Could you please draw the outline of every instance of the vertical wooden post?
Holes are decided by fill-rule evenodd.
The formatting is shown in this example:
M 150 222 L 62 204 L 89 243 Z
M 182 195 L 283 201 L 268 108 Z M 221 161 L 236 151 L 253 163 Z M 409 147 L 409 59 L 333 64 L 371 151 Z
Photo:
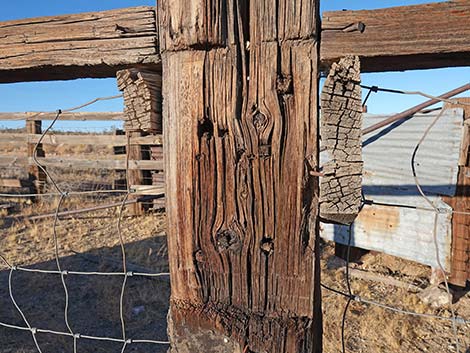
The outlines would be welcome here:
M 321 353 L 321 324 L 318 240 L 318 177 L 310 173 L 318 168 L 318 58 L 317 48 L 318 0 L 274 0 L 214 2 L 210 0 L 163 0 L 158 2 L 163 69 L 164 117 L 163 121 L 169 251 L 172 286 L 169 331 L 172 353 L 207 352 Z
M 138 137 L 142 136 L 142 133 L 137 131 L 126 131 L 126 135 L 130 142 L 130 146 L 125 146 L 130 150 L 127 151 L 129 160 L 142 160 L 142 146 L 133 144 L 133 137 Z M 131 169 L 127 171 L 127 182 L 129 187 L 133 185 L 144 185 L 144 180 L 143 171 L 135 169 Z M 141 203 L 134 203 L 136 204 L 129 205 L 128 208 L 130 214 L 136 216 L 145 214 L 145 206 Z M 135 197 L 131 195 L 130 198 Z
M 124 111 L 126 119 L 124 126 L 126 132 L 126 136 L 130 139 L 131 146 L 129 147 L 128 156 L 129 160 L 135 160 L 150 159 L 150 152 L 145 152 L 143 146 L 133 144 L 133 137 L 139 137 L 148 134 L 162 134 L 162 126 L 161 107 L 162 103 L 161 92 L 161 69 L 156 67 L 156 71 L 142 70 L 133 68 L 117 71 L 117 81 L 119 89 L 123 92 L 125 106 Z M 152 181 L 150 171 L 133 170 L 129 170 L 127 176 L 129 185 L 151 185 Z M 144 214 L 148 206 L 139 203 L 130 206 L 130 212 L 134 215 L 140 215 Z
M 470 216 L 466 213 L 470 212 L 470 125 L 467 124 L 470 120 L 470 110 L 469 106 L 449 103 L 446 103 L 444 109 L 461 108 L 464 110 L 464 133 L 462 138 L 459 162 L 459 169 L 456 194 L 454 197 L 445 197 L 444 201 L 448 203 L 454 211 L 461 212 L 453 214 L 452 219 L 452 252 L 451 275 L 449 280 L 452 284 L 465 287 L 470 278 Z M 433 274 L 437 273 L 435 282 L 441 283 L 444 277 L 440 270 L 433 269 Z M 470 98 L 466 97 L 462 97 L 454 100 L 464 103 L 470 103 Z
M 43 193 L 45 188 L 46 182 L 47 177 L 43 171 L 33 163 L 30 163 L 28 170 L 30 189 L 31 193 L 36 194 Z M 42 121 L 38 120 L 26 120 L 26 134 L 42 134 Z M 33 157 L 36 144 L 28 142 L 27 147 L 27 153 L 29 158 Z M 45 157 L 45 152 L 44 152 L 42 144 L 39 144 L 36 151 L 36 157 Z

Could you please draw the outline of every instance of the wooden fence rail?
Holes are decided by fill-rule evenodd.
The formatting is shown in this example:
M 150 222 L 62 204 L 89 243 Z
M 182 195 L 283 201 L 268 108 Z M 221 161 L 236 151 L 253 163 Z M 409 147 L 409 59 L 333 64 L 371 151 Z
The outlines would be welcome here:
M 102 134 L 62 133 L 49 132 L 42 140 L 38 150 L 37 159 L 41 165 L 47 168 L 64 168 L 76 170 L 100 169 L 117 170 L 123 171 L 127 169 L 131 171 L 161 172 L 164 168 L 162 149 L 163 140 L 161 134 L 147 134 L 143 133 L 138 135 L 132 132 L 121 135 Z M 55 118 L 55 113 L 0 113 L 0 120 L 11 121 L 26 121 L 26 133 L 4 131 L 0 133 L 0 144 L 25 144 L 27 148 L 27 155 L 10 155 L 0 152 L 0 168 L 23 168 L 28 170 L 29 180 L 0 178 L 0 187 L 15 188 L 29 187 L 35 193 L 42 193 L 47 180 L 44 173 L 37 167 L 33 157 L 34 147 L 40 140 L 43 131 L 41 126 L 43 120 L 51 120 Z M 96 159 L 61 156 L 45 156 L 44 146 L 49 145 L 97 145 L 114 147 L 115 151 L 117 147 L 125 151 L 127 144 L 133 149 L 148 146 L 149 153 L 143 153 L 136 157 L 129 155 L 131 159 L 127 161 L 125 155 L 115 154 L 106 159 Z M 122 112 L 104 112 L 98 113 L 86 112 L 78 113 L 63 113 L 60 117 L 60 121 L 117 121 L 126 119 Z M 140 180 L 143 185 L 135 184 L 135 180 L 130 178 L 129 182 L 138 194 L 151 195 L 154 190 L 161 192 L 162 183 L 160 178 L 150 178 L 150 180 Z

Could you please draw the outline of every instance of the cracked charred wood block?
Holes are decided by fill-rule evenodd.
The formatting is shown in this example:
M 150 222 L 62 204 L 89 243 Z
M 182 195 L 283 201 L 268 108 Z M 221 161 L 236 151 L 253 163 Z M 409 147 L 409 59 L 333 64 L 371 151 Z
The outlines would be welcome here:
M 125 69 L 117 72 L 117 78 L 118 88 L 123 92 L 125 120 L 124 127 L 126 131 L 138 131 L 162 134 L 162 118 L 161 114 L 162 98 L 161 91 L 162 77 L 160 72 L 135 69 Z
M 223 48 L 206 51 L 169 52 L 163 55 L 165 81 L 164 146 L 172 296 L 171 303 L 173 352 L 243 352 L 246 346 L 247 352 L 296 353 L 317 352 L 321 349 L 321 321 L 317 248 L 318 179 L 309 173 L 317 168 L 317 88 L 316 43 L 306 41 L 301 43 L 264 43 L 251 48 L 249 67 L 252 76 L 247 80 L 243 59 L 238 56 L 236 48 Z M 227 339 L 226 350 L 220 348 L 221 338 L 214 347 L 202 333 L 212 329 Z
M 320 216 L 324 221 L 345 224 L 351 224 L 359 213 L 361 202 L 361 190 L 363 162 L 362 157 L 362 111 L 360 77 L 360 63 L 358 57 L 347 57 L 342 59 L 337 63 L 333 64 L 324 86 L 321 97 L 321 133 L 322 145 L 326 150 L 328 160 L 323 166 L 323 172 L 324 176 L 321 181 L 320 194 Z
M 0 22 L 0 83 L 11 82 L 71 79 L 86 77 L 114 77 L 117 70 L 132 66 L 152 67 L 160 63 L 157 38 L 156 11 L 154 7 L 134 7 L 107 11 L 16 20 Z

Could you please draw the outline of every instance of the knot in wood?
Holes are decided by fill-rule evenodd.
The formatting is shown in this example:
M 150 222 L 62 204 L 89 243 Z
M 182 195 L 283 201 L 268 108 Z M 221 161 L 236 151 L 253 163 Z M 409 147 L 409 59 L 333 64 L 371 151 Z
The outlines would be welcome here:
M 241 246 L 241 244 L 239 236 L 233 230 L 227 229 L 228 230 L 223 230 L 218 232 L 216 236 L 216 243 L 218 252 L 220 253 L 224 252 L 228 250 L 235 252 L 239 250 Z
M 201 138 L 203 137 L 208 139 L 212 138 L 212 137 L 214 133 L 214 127 L 213 123 L 209 118 L 205 117 L 203 119 L 198 121 L 198 137 Z
M 292 94 L 293 92 L 293 85 L 292 76 L 288 75 L 286 76 L 280 75 L 277 79 L 277 90 L 279 94 Z
M 205 262 L 205 256 L 203 251 L 201 250 L 199 250 L 195 252 L 194 257 L 196 261 L 197 262 L 201 263 Z
M 261 249 L 267 256 L 271 255 L 274 251 L 274 246 L 273 239 L 266 237 L 264 237 L 261 242 Z
M 255 111 L 253 114 L 253 124 L 258 131 L 260 131 L 264 129 L 267 125 L 268 121 L 268 119 L 265 114 L 264 114 L 259 111 Z

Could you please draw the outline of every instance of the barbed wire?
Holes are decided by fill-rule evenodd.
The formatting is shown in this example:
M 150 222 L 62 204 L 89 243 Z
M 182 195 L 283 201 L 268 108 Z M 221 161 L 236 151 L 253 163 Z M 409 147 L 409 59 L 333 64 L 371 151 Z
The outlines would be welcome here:
M 52 229 L 54 246 L 54 254 L 57 270 L 32 269 L 11 264 L 4 255 L 0 254 L 0 259 L 9 269 L 8 283 L 10 298 L 16 310 L 22 318 L 26 326 L 19 326 L 0 321 L 0 326 L 30 332 L 38 353 L 43 353 L 36 337 L 38 333 L 45 333 L 73 338 L 73 352 L 78 353 L 77 343 L 78 339 L 86 339 L 98 341 L 106 341 L 122 343 L 121 353 L 123 353 L 130 344 L 137 343 L 147 343 L 169 345 L 168 341 L 138 339 L 131 339 L 127 337 L 124 307 L 124 302 L 126 286 L 129 277 L 137 276 L 148 277 L 160 277 L 169 276 L 169 273 L 146 273 L 127 271 L 125 244 L 121 226 L 124 212 L 129 196 L 138 192 L 128 183 L 126 190 L 103 190 L 81 191 L 64 191 L 37 158 L 37 151 L 44 138 L 52 129 L 54 125 L 59 119 L 62 112 L 71 112 L 93 104 L 99 101 L 120 98 L 122 95 L 107 97 L 102 97 L 72 108 L 56 111 L 56 116 L 44 131 L 35 145 L 33 152 L 33 160 L 37 167 L 43 171 L 56 191 L 44 194 L 0 194 L 0 197 L 60 197 L 55 210 Z M 71 271 L 63 269 L 60 259 L 59 242 L 57 231 L 61 206 L 67 197 L 74 196 L 100 194 L 108 194 L 111 193 L 124 194 L 120 207 L 116 227 L 119 239 L 122 259 L 122 272 Z M 69 289 L 65 280 L 67 275 L 104 276 L 123 276 L 119 300 L 119 308 L 122 336 L 121 338 L 93 336 L 80 334 L 73 330 L 69 317 L 70 298 Z M 68 332 L 64 332 L 32 327 L 28 319 L 16 300 L 13 290 L 12 277 L 16 271 L 56 275 L 60 276 L 65 297 L 64 320 Z M 129 175 L 129 152 L 131 144 L 130 136 L 128 136 L 126 152 L 126 175 Z M 34 116 L 40 116 L 42 112 Z M 149 186 L 148 190 L 153 187 Z

